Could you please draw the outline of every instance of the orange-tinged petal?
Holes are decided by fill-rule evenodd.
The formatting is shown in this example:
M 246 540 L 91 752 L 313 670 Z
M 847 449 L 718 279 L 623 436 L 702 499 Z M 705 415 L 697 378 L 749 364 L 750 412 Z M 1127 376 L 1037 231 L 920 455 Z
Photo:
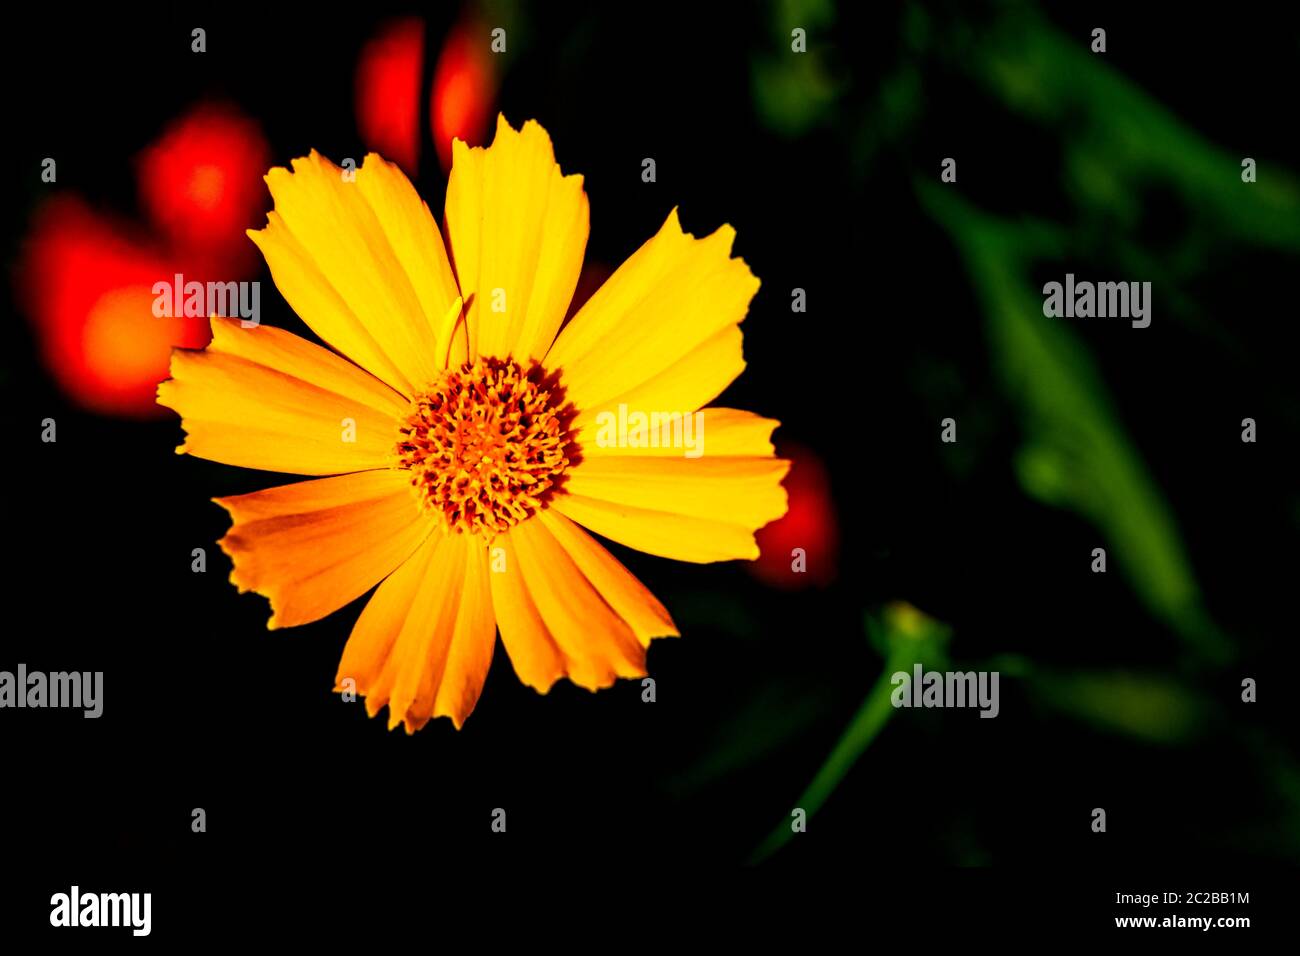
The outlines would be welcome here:
M 315 621 L 362 595 L 406 560 L 428 536 L 434 525 L 421 515 L 405 474 L 394 470 L 377 470 L 306 481 L 238 496 L 213 499 L 230 513 L 233 527 L 219 543 L 235 564 L 230 579 L 242 591 L 257 591 L 270 599 L 272 610 L 268 628 L 293 626 Z
M 497 630 L 488 577 L 487 550 L 485 543 L 468 534 L 459 536 L 466 552 L 466 567 L 455 625 L 438 684 L 433 710 L 433 716 L 449 716 L 457 728 L 474 708 L 491 665 Z
M 358 692 L 365 695 L 367 712 L 373 717 L 387 703 L 390 730 L 403 723 L 408 733 L 420 729 L 431 717 L 448 716 L 458 730 L 476 704 L 491 663 L 495 639 L 495 622 L 488 582 L 486 542 L 474 535 L 445 535 L 440 531 L 430 535 L 418 551 L 382 583 L 363 611 L 344 650 L 336 681 L 337 690 L 347 678 L 355 679 Z
M 519 570 L 519 559 L 509 533 L 494 539 L 493 549 L 500 549 L 499 558 L 506 570 L 492 572 L 489 577 L 493 604 L 502 641 L 516 673 L 522 683 L 544 693 L 568 671 L 567 659 L 554 640 L 534 602 Z
M 617 677 L 639 677 L 645 675 L 645 648 L 630 624 L 615 610 L 552 531 L 539 519 L 525 521 L 496 539 L 495 546 L 508 536 L 513 558 L 502 571 L 492 571 L 492 590 L 503 640 L 522 680 L 544 691 L 549 685 L 536 680 L 556 659 L 548 660 L 552 646 L 563 660 L 564 672 L 575 684 L 593 690 L 611 685 Z M 517 576 L 515 583 L 496 582 L 507 576 Z M 639 626 L 644 626 L 644 610 L 635 617 Z M 530 602 L 517 600 L 519 591 L 525 592 Z M 623 597 L 633 593 L 623 584 Z M 583 560 L 590 563 L 593 559 L 587 554 Z M 543 634 L 549 637 L 549 643 L 541 640 Z M 508 599 L 498 602 L 498 594 Z
M 275 167 L 265 177 L 276 205 L 264 229 L 249 233 L 264 253 L 278 288 L 295 311 L 323 340 L 409 397 L 434 377 L 442 367 L 436 332 L 457 294 L 442 239 L 430 212 L 399 170 L 371 153 L 349 181 L 344 172 L 314 150 L 308 157 L 293 160 L 291 170 Z
M 742 320 L 759 284 L 743 260 L 730 257 L 735 230 L 725 225 L 701 240 L 682 232 L 675 208 L 657 234 L 642 246 L 597 290 L 559 335 L 544 360 L 548 368 L 561 368 L 569 399 L 584 411 L 596 408 L 665 373 L 696 350 Z M 727 373 L 738 372 L 734 338 L 724 339 L 727 349 L 710 348 L 710 362 L 692 369 L 699 388 L 708 393 Z M 693 411 L 690 407 L 671 410 Z
M 466 302 L 470 355 L 540 359 L 550 346 L 570 303 L 581 269 L 589 227 L 589 208 L 580 175 L 564 176 L 555 160 L 550 137 L 536 121 L 528 121 L 518 132 L 500 115 L 491 146 L 471 148 L 458 139 L 453 144 L 453 164 L 448 183 L 445 211 L 448 236 L 460 290 Z
M 238 319 L 212 318 L 213 342 L 203 351 L 174 350 L 171 363 L 171 379 L 158 386 L 158 402 L 180 413 L 187 436 L 177 451 L 229 464 L 293 474 L 326 475 L 387 467 L 398 436 L 398 420 L 409 404 L 382 382 L 333 353 L 285 331 L 264 326 L 242 328 Z
M 654 595 L 611 554 L 577 525 L 556 511 L 548 509 L 539 515 L 539 519 L 610 608 L 628 624 L 642 645 L 648 646 L 652 638 L 680 635 L 667 611 Z

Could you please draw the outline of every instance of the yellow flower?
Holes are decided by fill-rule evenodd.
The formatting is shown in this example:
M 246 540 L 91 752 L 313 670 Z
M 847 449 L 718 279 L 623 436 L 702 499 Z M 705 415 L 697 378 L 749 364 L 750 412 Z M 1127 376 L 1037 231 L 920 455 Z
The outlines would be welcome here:
M 561 174 L 546 130 L 532 120 L 516 131 L 501 117 L 491 147 L 472 149 L 456 140 L 445 205 L 446 246 L 433 216 L 398 168 L 371 154 L 352 178 L 315 152 L 265 177 L 275 204 L 264 229 L 250 232 L 288 304 L 334 352 L 279 329 L 213 317 L 213 340 L 204 351 L 176 351 L 158 401 L 181 414 L 187 438 L 177 450 L 223 463 L 318 478 L 215 501 L 229 511 L 233 525 L 220 544 L 233 561 L 232 583 L 270 598 L 272 628 L 312 623 L 378 586 L 358 618 L 342 657 L 334 689 L 356 688 L 373 716 L 387 703 L 390 726 L 413 732 L 434 716 L 449 716 L 458 729 L 474 707 L 491 663 L 497 629 L 520 680 L 544 694 L 561 676 L 592 690 L 644 675 L 649 640 L 679 633 L 661 603 L 584 529 L 648 553 L 696 563 L 758 556 L 752 532 L 785 513 L 784 462 L 774 458 L 770 435 L 778 423 L 737 409 L 703 408 L 703 455 L 692 457 L 656 438 L 636 412 L 692 413 L 714 399 L 744 369 L 740 324 L 759 283 L 742 260 L 729 256 L 735 231 L 726 225 L 702 240 L 683 233 L 674 209 L 659 232 L 632 255 L 561 330 L 582 264 L 588 232 L 588 203 L 580 176 Z M 615 441 L 596 441 L 596 428 L 616 420 L 633 425 Z

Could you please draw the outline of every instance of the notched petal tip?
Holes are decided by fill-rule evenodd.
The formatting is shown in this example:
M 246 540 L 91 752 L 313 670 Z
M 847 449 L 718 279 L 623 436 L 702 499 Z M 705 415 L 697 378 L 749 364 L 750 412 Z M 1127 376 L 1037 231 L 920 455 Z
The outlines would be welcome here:
M 595 682 L 590 686 L 581 684 L 577 685 L 593 694 L 611 688 L 621 680 L 640 680 L 648 676 L 648 670 L 643 666 L 628 673 L 621 674 L 613 672 L 601 681 Z
M 561 672 L 557 672 L 543 685 L 519 678 L 521 682 L 541 696 L 546 696 L 565 675 Z
M 725 222 L 721 224 L 710 233 L 702 235 L 698 235 L 683 228 L 680 219 L 680 206 L 674 206 L 670 211 L 660 231 L 671 228 L 678 236 L 696 243 L 716 243 L 722 246 L 728 263 L 734 262 L 744 268 L 753 282 L 755 293 L 761 283 L 744 258 L 732 255 L 735 240 L 738 232 L 732 224 Z
M 401 726 L 408 737 L 422 730 L 433 720 L 445 718 L 450 720 L 455 730 L 460 731 L 468 714 L 463 719 L 454 714 L 446 713 L 416 714 L 409 710 L 404 713 L 394 713 L 390 704 L 387 722 L 387 729 L 390 733 Z M 380 705 L 370 717 L 376 716 L 383 705 Z
M 409 180 L 405 172 L 395 163 L 386 159 L 381 153 L 370 151 L 365 154 L 358 172 L 364 172 L 368 169 L 379 167 L 389 172 L 399 175 L 404 179 Z
M 268 630 L 277 629 L 282 626 L 276 619 L 276 602 L 271 594 L 258 590 L 247 579 L 241 567 L 241 559 L 244 553 L 243 542 L 237 535 L 229 532 L 216 543 L 221 551 L 231 560 L 232 568 L 228 578 L 229 583 L 234 586 L 239 594 L 258 593 L 267 599 L 271 610 L 271 615 L 268 621 Z M 220 505 L 233 515 L 231 508 L 223 499 L 215 498 L 211 501 Z
M 367 689 L 361 687 L 343 688 L 342 681 L 352 676 L 339 673 L 335 678 L 333 693 L 348 691 L 361 695 L 364 701 L 363 706 L 368 719 L 376 719 L 386 708 L 388 713 L 384 721 L 387 730 L 391 732 L 402 726 L 408 736 L 413 735 L 426 727 L 430 722 L 443 718 L 450 720 L 455 730 L 460 731 L 472 714 L 472 709 L 463 715 L 436 709 L 427 714 L 422 714 L 408 708 L 404 711 L 395 712 L 387 695 L 371 695 Z
M 174 406 L 168 404 L 165 398 L 166 394 L 172 390 L 166 387 L 174 380 L 170 375 L 170 359 L 169 362 L 169 377 L 158 383 L 155 389 L 155 404 L 174 410 Z M 173 359 L 176 351 L 173 348 Z

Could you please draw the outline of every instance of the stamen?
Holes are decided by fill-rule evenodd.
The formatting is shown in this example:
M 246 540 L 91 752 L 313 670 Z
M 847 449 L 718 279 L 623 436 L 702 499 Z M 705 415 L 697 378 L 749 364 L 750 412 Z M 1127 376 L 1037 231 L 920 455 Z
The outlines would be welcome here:
M 544 509 L 564 478 L 564 471 L 577 460 L 577 448 L 569 436 L 573 407 L 560 407 L 562 392 L 555 375 L 547 376 L 536 362 L 527 371 L 513 360 L 479 358 L 474 362 L 448 370 L 414 401 L 413 410 L 400 425 L 400 435 L 395 450 L 399 467 L 409 470 L 412 484 L 425 510 L 441 517 L 450 531 L 480 533 L 489 539 Z

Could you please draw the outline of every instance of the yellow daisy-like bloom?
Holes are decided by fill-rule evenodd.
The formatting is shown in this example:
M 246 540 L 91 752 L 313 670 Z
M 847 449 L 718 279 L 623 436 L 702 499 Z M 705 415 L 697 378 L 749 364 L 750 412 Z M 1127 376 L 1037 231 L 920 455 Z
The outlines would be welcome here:
M 460 726 L 475 706 L 492 659 L 497 629 L 520 680 L 544 693 L 562 676 L 592 691 L 644 673 L 649 640 L 679 633 L 662 604 L 583 528 L 650 554 L 696 563 L 758 556 L 753 531 L 785 513 L 784 462 L 774 458 L 770 435 L 777 422 L 732 409 L 704 408 L 704 455 L 691 458 L 640 433 L 622 442 L 595 441 L 596 422 L 619 410 L 694 413 L 716 397 L 743 369 L 741 323 L 760 282 L 730 253 L 734 232 L 728 225 L 700 240 L 682 232 L 675 209 L 658 233 L 631 256 L 561 330 L 579 275 L 588 234 L 588 203 L 580 176 L 561 174 L 546 130 L 531 120 L 517 132 L 501 117 L 491 147 L 472 149 L 456 140 L 445 205 L 446 242 L 427 206 L 399 170 L 372 153 L 352 178 L 315 152 L 265 177 L 275 204 L 264 229 L 250 232 L 285 299 L 333 352 L 282 330 L 215 317 L 207 349 L 175 352 L 158 401 L 181 414 L 187 438 L 177 451 L 229 464 L 318 478 L 215 501 L 230 512 L 232 527 L 220 543 L 233 562 L 232 583 L 270 598 L 272 629 L 317 621 L 379 585 L 356 622 L 340 662 L 335 690 L 355 687 L 372 717 L 387 704 L 390 729 L 403 722 L 409 734 L 437 715 Z

